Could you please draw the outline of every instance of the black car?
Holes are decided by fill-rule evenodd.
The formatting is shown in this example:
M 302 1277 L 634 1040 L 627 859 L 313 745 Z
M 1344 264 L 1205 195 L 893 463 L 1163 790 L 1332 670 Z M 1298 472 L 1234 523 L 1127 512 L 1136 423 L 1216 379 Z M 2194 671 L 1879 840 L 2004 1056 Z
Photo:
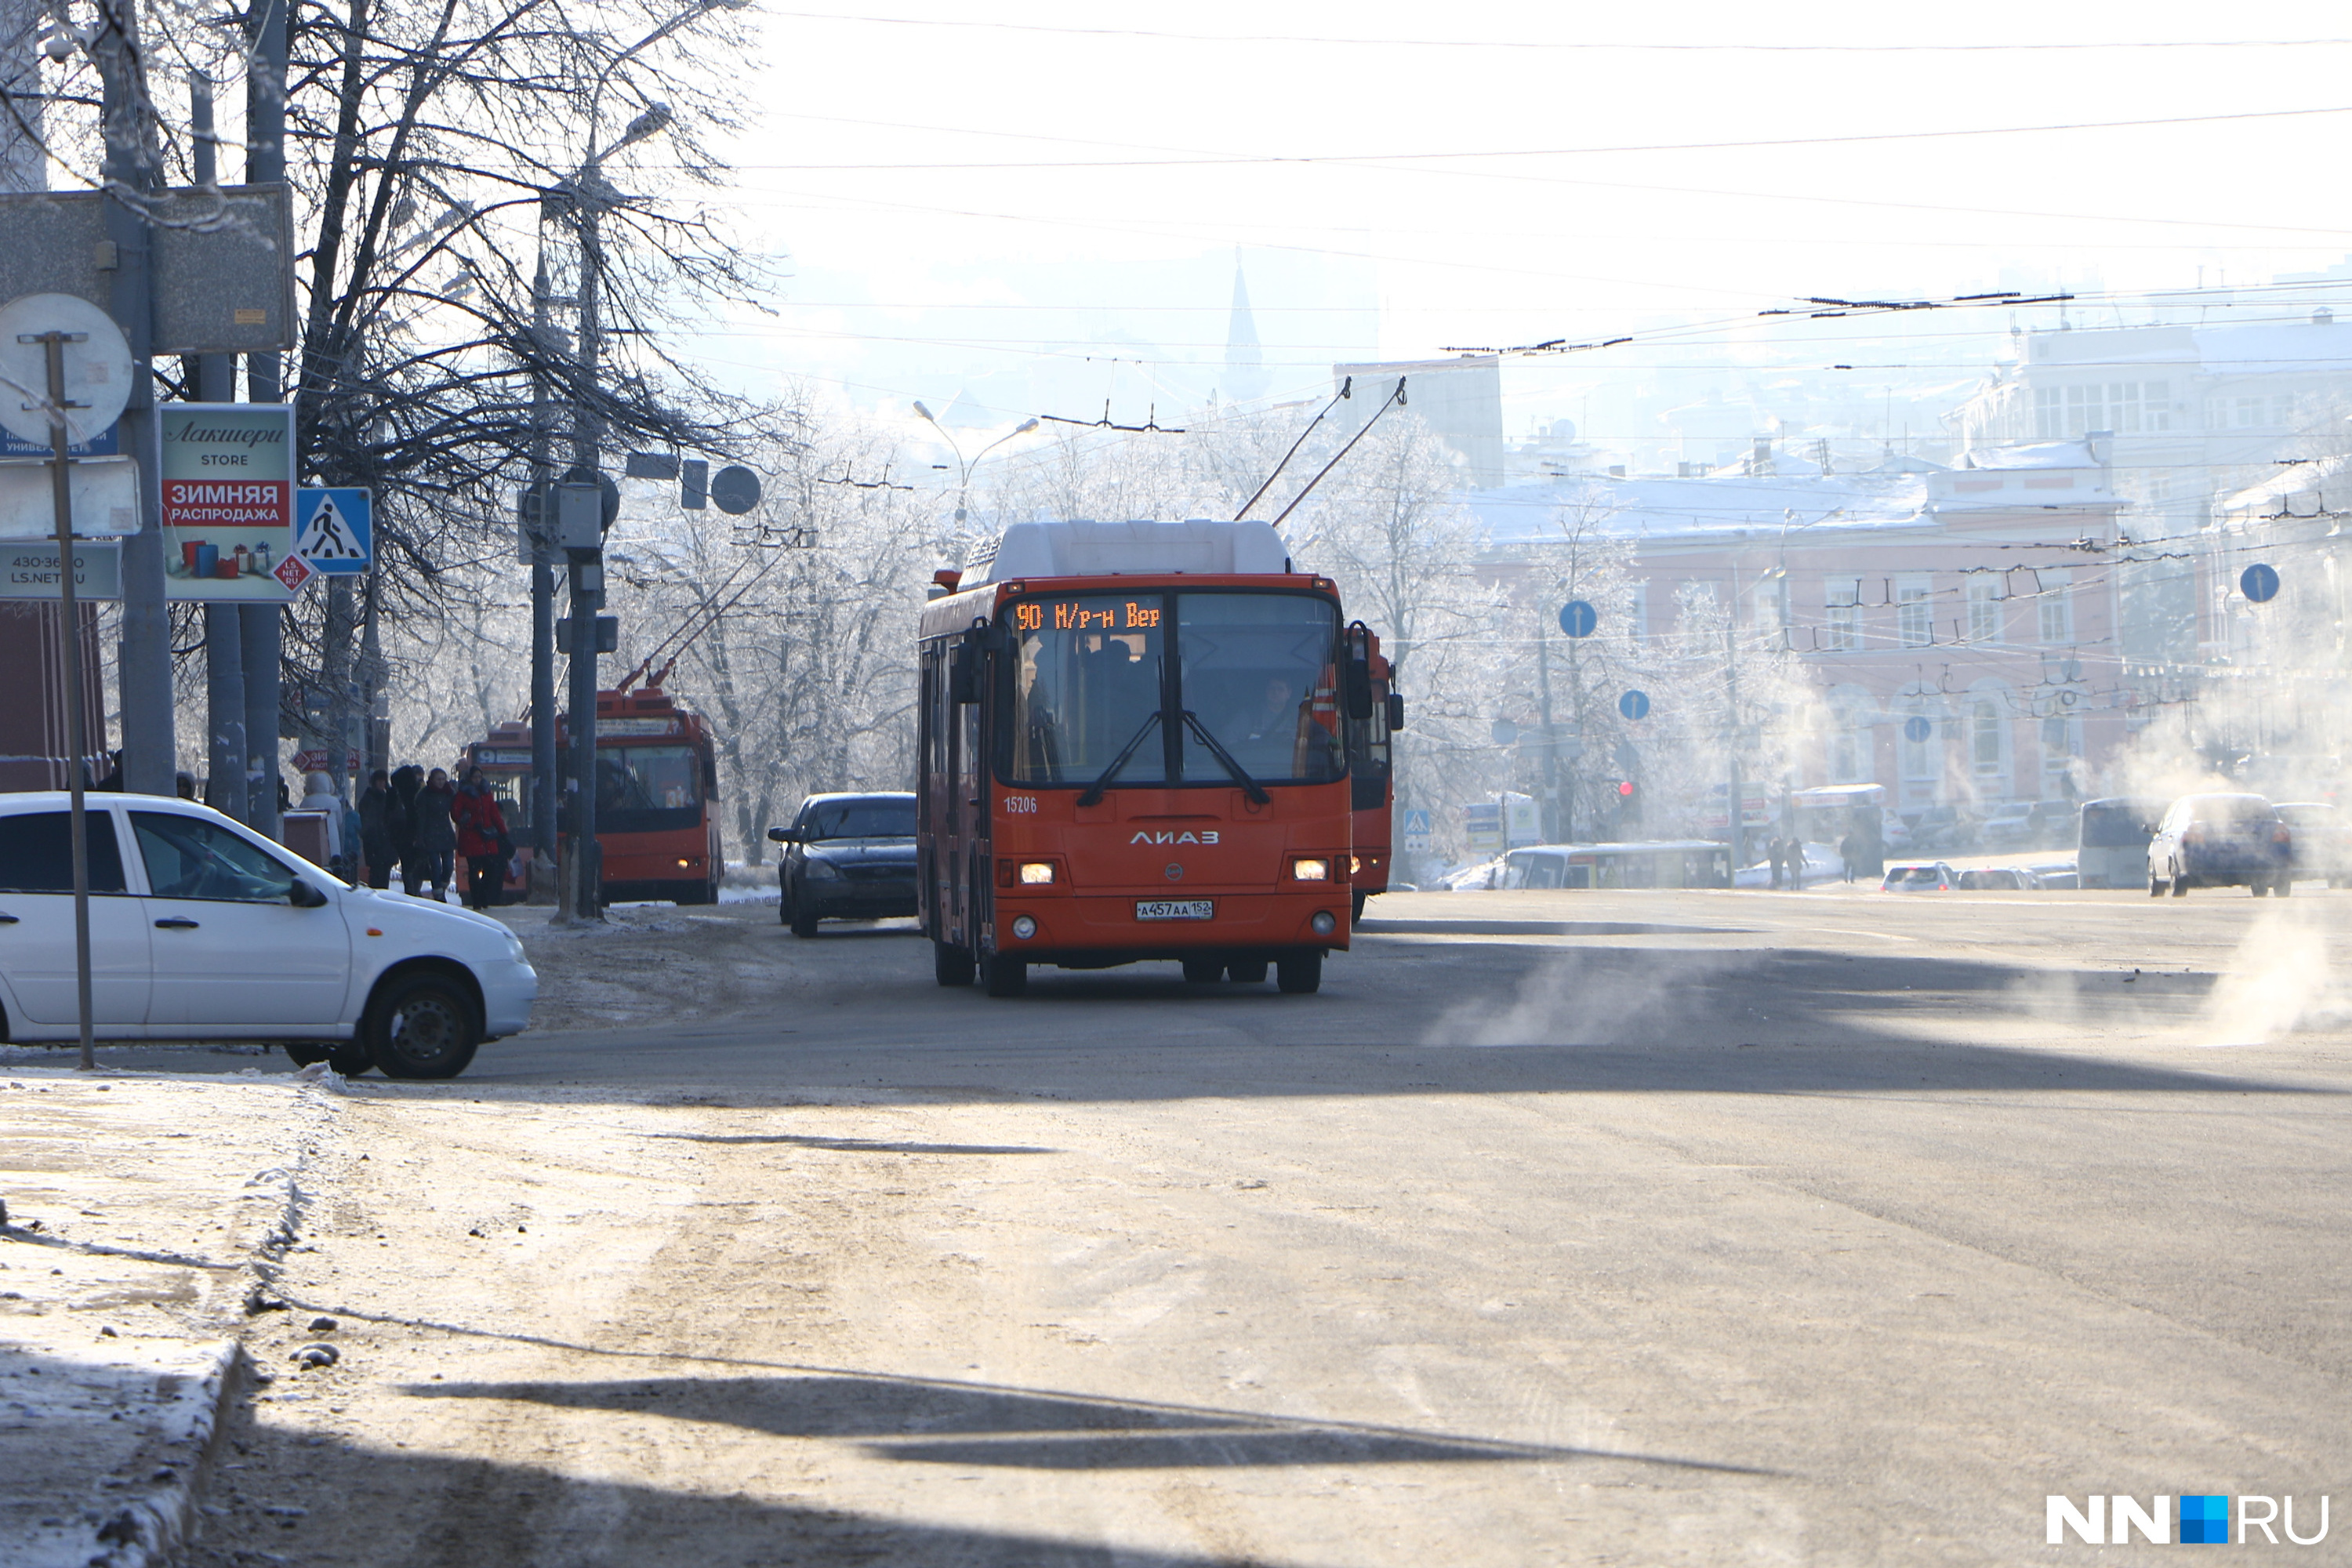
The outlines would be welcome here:
M 806 798 L 790 827 L 771 827 L 768 837 L 787 847 L 780 867 L 781 918 L 801 938 L 814 937 L 820 919 L 871 919 L 914 916 L 917 912 L 916 797 L 912 793 L 817 794 Z

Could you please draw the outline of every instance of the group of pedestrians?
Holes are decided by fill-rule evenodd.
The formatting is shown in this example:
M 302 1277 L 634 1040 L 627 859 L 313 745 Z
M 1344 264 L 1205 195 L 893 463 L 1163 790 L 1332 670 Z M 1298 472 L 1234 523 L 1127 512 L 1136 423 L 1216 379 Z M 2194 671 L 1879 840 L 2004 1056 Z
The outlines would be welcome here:
M 503 813 L 480 768 L 467 768 L 463 784 L 453 785 L 446 769 L 433 768 L 429 773 L 412 763 L 389 771 L 375 769 L 357 805 L 358 828 L 370 886 L 388 889 L 394 865 L 399 865 L 404 890 L 414 898 L 429 886 L 434 901 L 445 901 L 457 856 L 464 856 L 469 870 L 468 906 L 478 910 L 499 904 L 515 848 Z

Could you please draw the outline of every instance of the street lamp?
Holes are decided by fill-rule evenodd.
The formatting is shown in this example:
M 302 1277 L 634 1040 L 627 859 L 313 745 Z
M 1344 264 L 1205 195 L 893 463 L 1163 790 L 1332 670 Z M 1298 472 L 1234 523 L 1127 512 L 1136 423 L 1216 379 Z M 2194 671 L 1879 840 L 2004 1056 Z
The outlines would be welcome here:
M 1042 422 L 1035 416 L 1029 417 L 968 459 L 964 458 L 954 437 L 921 401 L 916 401 L 912 406 L 917 414 L 934 426 L 948 443 L 957 458 L 960 470 L 958 503 L 954 516 L 957 524 L 961 525 L 966 521 L 969 477 L 973 467 L 991 451 L 1017 437 L 1036 429 Z

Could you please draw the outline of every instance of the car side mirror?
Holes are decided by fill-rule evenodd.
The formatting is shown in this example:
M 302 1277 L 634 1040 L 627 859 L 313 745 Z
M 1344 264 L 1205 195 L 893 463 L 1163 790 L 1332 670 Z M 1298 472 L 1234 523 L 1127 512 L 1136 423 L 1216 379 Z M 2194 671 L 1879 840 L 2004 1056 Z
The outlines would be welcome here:
M 772 826 L 767 830 L 767 837 L 772 841 L 782 844 L 797 842 L 799 837 L 793 828 L 786 826 Z
M 1392 731 L 1402 730 L 1405 726 L 1405 709 L 1404 700 L 1401 694 L 1391 691 L 1387 697 L 1387 726 Z
M 290 905 L 295 908 L 309 909 L 323 907 L 330 902 L 328 895 L 305 879 L 298 878 L 290 885 L 289 896 Z

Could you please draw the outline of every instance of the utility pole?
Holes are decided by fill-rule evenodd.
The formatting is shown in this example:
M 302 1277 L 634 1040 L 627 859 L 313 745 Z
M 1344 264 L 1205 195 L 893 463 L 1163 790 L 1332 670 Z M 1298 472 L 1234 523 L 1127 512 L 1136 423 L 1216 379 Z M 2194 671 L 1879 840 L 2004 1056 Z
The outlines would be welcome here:
M 283 835 L 278 800 L 282 623 L 279 605 L 250 604 L 238 606 L 246 690 L 248 802 L 247 824 L 275 840 Z M 250 67 L 248 71 L 247 179 L 250 184 L 280 183 L 285 175 L 286 81 L 289 49 L 288 0 L 257 0 L 249 18 Z M 247 397 L 257 404 L 283 401 L 282 355 L 272 353 L 247 356 Z
M 92 47 L 101 79 L 105 155 L 102 177 L 113 198 L 106 205 L 106 229 L 116 264 L 109 312 L 125 333 L 131 355 L 131 388 L 119 427 L 121 447 L 136 457 L 140 490 L 140 530 L 123 539 L 121 562 L 122 601 L 119 671 L 124 785 L 132 792 L 169 795 L 175 793 L 176 756 L 172 663 L 160 509 L 159 460 L 154 440 L 153 317 L 151 284 L 152 229 L 143 213 L 122 197 L 142 198 L 160 185 L 160 161 L 153 141 L 153 120 L 138 39 L 136 0 L 101 0 Z
M 551 556 L 555 520 L 551 423 L 552 404 L 546 359 L 553 352 L 548 268 L 543 237 L 533 288 L 532 350 L 534 369 L 531 461 L 523 512 L 531 584 L 532 631 L 530 701 L 532 752 L 528 815 L 532 851 L 531 897 L 542 897 L 558 865 L 560 790 L 554 664 L 554 598 L 556 575 Z
M 1535 606 L 1538 623 L 1538 658 L 1539 710 L 1544 737 L 1543 751 L 1544 762 L 1546 816 L 1544 828 L 1548 842 L 1573 842 L 1572 807 L 1564 808 L 1560 790 L 1559 758 L 1559 738 L 1555 726 L 1548 650 L 1548 608 L 1539 603 Z M 1574 650 L 1572 638 L 1570 655 L 1573 662 Z
M 240 610 L 236 604 L 207 600 L 203 606 L 205 638 L 207 714 L 207 773 L 205 803 L 240 821 L 248 820 L 247 711 Z M 190 79 L 194 176 L 199 186 L 217 184 L 217 150 L 214 86 L 208 76 L 196 72 Z M 194 356 L 194 383 L 198 402 L 225 403 L 234 400 L 235 356 L 210 353 Z
M 571 901 L 561 912 L 573 919 L 601 920 L 601 856 L 596 836 L 596 699 L 598 685 L 595 623 L 603 600 L 603 556 L 601 545 L 569 548 L 571 584 L 570 738 L 572 744 L 572 853 L 565 857 L 565 884 Z M 578 315 L 572 444 L 573 477 L 596 489 L 595 505 L 603 506 L 598 474 L 601 430 L 594 402 L 601 343 L 601 221 L 597 205 L 603 180 L 593 156 L 574 182 L 572 210 L 579 233 Z
M 1737 639 L 1737 595 L 1735 591 L 1731 616 L 1727 624 L 1725 635 L 1729 766 L 1728 798 L 1729 845 L 1734 875 L 1745 862 L 1744 819 L 1744 794 L 1739 751 L 1742 737 L 1738 684 L 1738 657 Z

